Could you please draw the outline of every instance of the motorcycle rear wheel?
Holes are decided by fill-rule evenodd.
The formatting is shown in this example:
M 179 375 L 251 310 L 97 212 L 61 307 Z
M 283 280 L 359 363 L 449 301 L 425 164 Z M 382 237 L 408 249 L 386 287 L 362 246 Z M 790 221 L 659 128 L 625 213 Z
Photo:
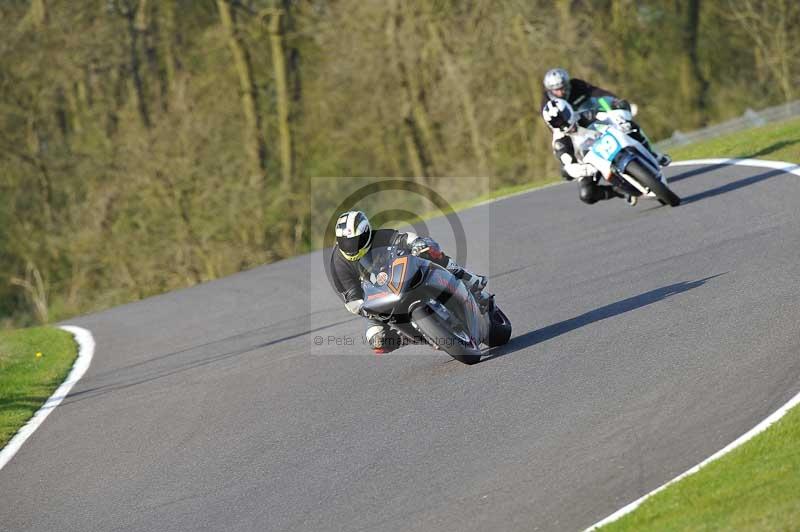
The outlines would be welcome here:
M 499 307 L 495 307 L 492 314 L 491 327 L 487 343 L 488 347 L 494 347 L 507 344 L 510 339 L 512 331 L 512 326 L 510 321 L 503 311 Z

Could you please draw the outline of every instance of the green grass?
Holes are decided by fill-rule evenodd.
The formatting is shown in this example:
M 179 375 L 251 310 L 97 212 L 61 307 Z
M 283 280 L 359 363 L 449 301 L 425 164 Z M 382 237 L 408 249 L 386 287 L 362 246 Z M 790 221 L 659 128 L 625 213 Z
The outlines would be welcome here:
M 560 181 L 560 177 L 549 180 L 537 181 L 533 184 L 528 183 L 524 184 L 511 185 L 503 187 L 499 187 L 485 194 L 483 194 L 475 198 L 458 202 L 454 202 L 451 206 L 454 212 L 458 212 L 468 209 L 486 201 L 500 199 L 520 193 L 544 187 Z M 442 215 L 440 212 L 432 211 L 432 212 L 423 214 L 420 219 L 424 220 Z
M 777 423 L 753 439 L 703 468 L 698 473 L 689 476 L 648 499 L 635 511 L 601 529 L 608 532 L 649 530 L 668 531 L 705 531 L 720 530 L 787 531 L 800 529 L 800 452 L 797 447 L 800 442 L 800 411 L 796 407 Z
M 728 530 L 779 531 L 800 530 L 800 409 L 794 408 L 782 419 L 766 431 L 726 455 L 648 499 L 635 511 L 600 529 L 604 531 L 695 531 Z M 758 158 L 799 163 L 800 159 L 800 120 L 791 120 L 729 135 L 678 149 L 672 153 L 675 160 L 705 158 Z
M 65 379 L 77 355 L 77 346 L 71 334 L 61 329 L 46 327 L 0 331 L 0 449 L 4 446 Z
M 470 199 L 454 202 L 449 205 L 453 212 L 457 213 L 473 207 L 486 201 L 500 199 L 520 193 L 551 185 L 560 181 L 559 177 L 551 180 L 538 180 L 534 183 L 519 184 L 500 187 L 489 192 Z M 442 210 L 437 209 L 433 210 L 428 210 L 403 220 L 403 223 L 410 224 L 425 221 L 443 216 Z M 371 218 L 376 227 L 397 227 L 397 220 L 378 220 Z
M 795 119 L 788 121 L 780 122 L 728 135 L 678 148 L 670 152 L 674 160 L 685 160 L 703 158 L 757 158 L 790 162 L 800 162 L 800 119 Z

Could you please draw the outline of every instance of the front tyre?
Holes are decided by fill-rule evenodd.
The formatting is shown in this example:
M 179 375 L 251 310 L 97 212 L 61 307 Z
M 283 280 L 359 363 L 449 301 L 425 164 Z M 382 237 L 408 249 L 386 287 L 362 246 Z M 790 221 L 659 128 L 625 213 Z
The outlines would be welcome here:
M 413 310 L 411 314 L 411 321 L 431 345 L 442 349 L 459 362 L 470 365 L 478 362 L 481 358 L 480 347 L 473 342 L 464 330 L 454 330 L 447 324 L 431 309 L 425 304 Z
M 637 160 L 632 160 L 626 167 L 625 172 L 635 179 L 646 188 L 653 192 L 658 200 L 663 204 L 667 204 L 673 207 L 680 205 L 681 199 L 664 184 L 658 178 L 652 171 L 648 169 Z

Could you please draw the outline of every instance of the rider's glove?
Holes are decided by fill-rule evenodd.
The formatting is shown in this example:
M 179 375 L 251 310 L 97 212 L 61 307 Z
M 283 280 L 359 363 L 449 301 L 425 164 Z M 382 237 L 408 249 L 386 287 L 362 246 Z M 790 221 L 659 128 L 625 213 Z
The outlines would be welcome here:
M 626 120 L 621 117 L 614 116 L 614 121 L 617 126 L 622 132 L 627 134 L 631 131 L 632 127 L 630 122 Z
M 622 99 L 618 99 L 613 102 L 612 107 L 614 109 L 621 109 L 629 111 L 631 111 L 631 104 L 626 100 Z
M 423 258 L 429 258 L 435 260 L 442 258 L 444 254 L 439 245 L 439 244 L 429 237 L 419 237 L 411 243 L 411 254 L 415 256 L 420 256 L 424 254 Z
M 592 165 L 585 163 L 572 163 L 564 165 L 564 169 L 567 174 L 576 179 L 580 179 L 592 176 L 596 173 L 596 169 Z
M 630 132 L 631 128 L 631 123 L 618 113 L 610 112 L 602 112 L 602 111 L 598 113 L 598 120 L 607 120 L 612 122 L 621 130 L 626 134 Z

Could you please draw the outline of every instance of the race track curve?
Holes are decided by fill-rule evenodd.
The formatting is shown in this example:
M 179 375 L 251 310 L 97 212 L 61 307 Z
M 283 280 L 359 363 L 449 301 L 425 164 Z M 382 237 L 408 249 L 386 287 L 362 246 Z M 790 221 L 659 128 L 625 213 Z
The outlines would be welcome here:
M 377 358 L 361 345 L 362 321 L 346 313 L 324 282 L 319 253 L 276 263 L 216 281 L 68 321 L 93 332 L 97 347 L 90 370 L 0 473 L 0 529 L 14 531 L 193 531 L 198 530 L 345 531 L 581 530 L 698 463 L 741 435 L 800 391 L 800 208 L 800 176 L 769 168 L 700 164 L 667 168 L 671 185 L 685 203 L 672 209 L 646 201 L 631 209 L 619 200 L 588 206 L 580 204 L 573 182 L 526 193 L 459 213 L 470 240 L 468 266 L 491 275 L 490 287 L 516 327 L 511 343 L 471 368 L 419 346 Z M 427 224 L 446 249 L 453 244 L 448 225 L 441 218 Z

